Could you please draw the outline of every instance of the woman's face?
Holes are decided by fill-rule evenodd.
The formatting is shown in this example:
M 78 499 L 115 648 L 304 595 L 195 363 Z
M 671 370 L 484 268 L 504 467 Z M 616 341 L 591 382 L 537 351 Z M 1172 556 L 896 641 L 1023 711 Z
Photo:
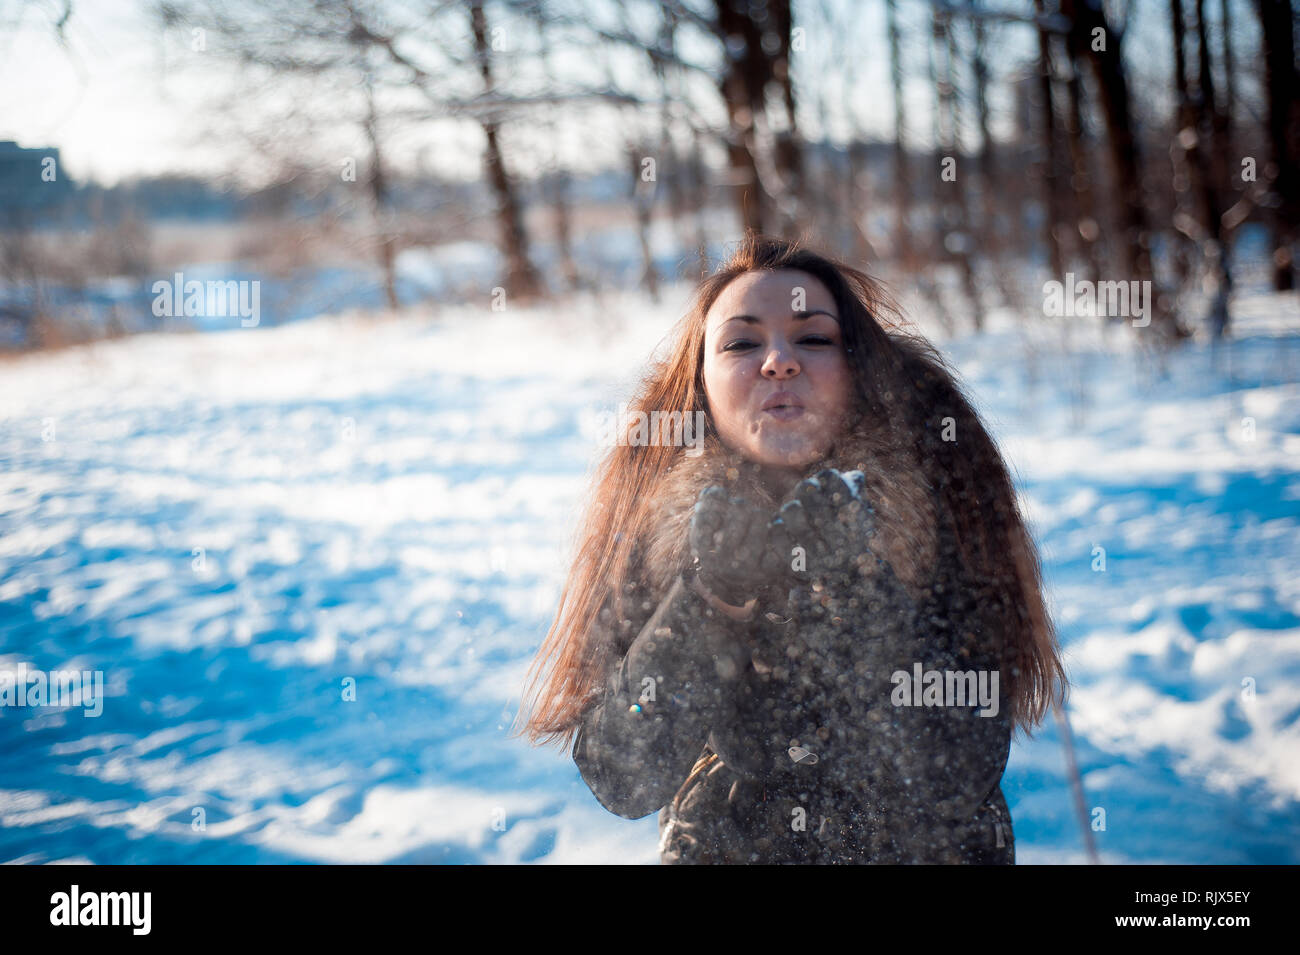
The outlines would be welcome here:
M 727 285 L 706 314 L 703 378 L 710 411 L 720 436 L 730 448 L 778 475 L 796 478 L 808 464 L 822 457 L 845 427 L 852 407 L 853 386 L 836 305 L 828 289 L 813 275 L 795 270 L 745 272 Z

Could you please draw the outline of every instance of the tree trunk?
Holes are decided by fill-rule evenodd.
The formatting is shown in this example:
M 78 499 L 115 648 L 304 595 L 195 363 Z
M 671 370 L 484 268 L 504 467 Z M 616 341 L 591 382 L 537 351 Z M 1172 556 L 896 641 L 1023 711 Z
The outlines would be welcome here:
M 979 162 L 982 222 L 979 227 L 985 246 L 991 253 L 991 258 L 998 259 L 1002 252 L 1002 234 L 998 228 L 994 198 L 994 184 L 997 180 L 995 155 L 989 129 L 989 107 L 987 94 L 988 70 L 985 52 L 985 23 L 978 15 L 970 19 L 973 37 L 972 54 L 972 71 L 974 84 L 976 123 L 980 141 Z M 969 7 L 975 9 L 977 0 L 968 0 Z M 995 273 L 1000 273 L 1001 269 L 994 269 Z
M 857 263 L 874 262 L 878 256 L 864 225 L 861 210 L 870 208 L 870 202 L 873 192 L 867 153 L 867 142 L 856 136 L 848 146 L 849 171 L 845 177 L 846 189 L 846 199 L 844 213 L 848 219 L 854 259 Z
M 755 112 L 763 106 L 752 87 L 753 81 L 761 78 L 762 68 L 754 66 L 755 50 L 761 55 L 760 39 L 756 24 L 745 13 L 735 9 L 729 0 L 716 0 L 718 37 L 723 46 L 726 64 L 719 82 L 728 117 L 727 149 L 730 183 L 744 232 L 766 232 L 770 221 L 767 198 L 762 188 L 755 158 L 752 153 L 754 142 Z
M 571 216 L 568 194 L 570 175 L 566 170 L 557 169 L 550 178 L 548 197 L 554 219 L 554 224 L 558 256 L 566 288 L 570 291 L 576 291 L 582 286 L 582 280 L 573 255 Z
M 1226 181 L 1226 165 L 1222 158 L 1228 144 L 1226 137 L 1226 116 L 1218 107 L 1214 84 L 1203 0 L 1195 0 L 1197 21 L 1198 77 L 1199 95 L 1195 103 L 1196 109 L 1201 206 L 1208 238 L 1203 247 L 1210 266 L 1215 271 L 1216 293 L 1211 309 L 1209 325 L 1215 338 L 1222 338 L 1229 324 L 1228 299 L 1233 283 L 1230 265 L 1230 251 L 1223 223 L 1224 205 L 1220 185 Z
M 565 288 L 570 292 L 576 292 L 583 282 L 573 255 L 571 216 L 568 193 L 571 175 L 556 159 L 556 152 L 551 153 L 553 173 L 543 177 L 543 201 L 551 207 L 555 234 L 556 249 Z M 538 32 L 540 58 L 548 88 L 555 85 L 551 54 L 550 39 L 546 21 L 539 7 L 532 10 L 537 16 L 536 24 Z M 548 121 L 547 130 L 554 131 L 555 125 Z
M 895 214 L 895 245 L 898 259 L 904 270 L 910 272 L 915 268 L 910 223 L 911 200 L 906 149 L 903 97 L 903 77 L 896 7 L 896 0 L 886 0 L 885 5 L 886 10 L 895 124 L 893 201 Z
M 1109 150 L 1115 179 L 1118 220 L 1122 225 L 1123 239 L 1120 246 L 1131 280 L 1150 282 L 1152 305 L 1151 327 L 1168 340 L 1183 340 L 1190 335 L 1169 308 L 1155 278 L 1150 252 L 1150 232 L 1140 175 L 1141 162 L 1133 130 L 1129 93 L 1121 49 L 1122 36 L 1111 28 L 1101 5 L 1084 0 L 1061 0 L 1060 9 L 1069 22 L 1068 47 L 1073 63 L 1086 56 L 1097 80 L 1108 136 Z M 1099 40 L 1094 40 L 1094 31 L 1098 31 Z
M 943 66 L 936 70 L 936 90 L 940 113 L 943 118 L 939 140 L 943 152 L 954 161 L 955 177 L 947 182 L 940 176 L 939 187 L 942 243 L 946 258 L 958 266 L 965 292 L 972 310 L 975 331 L 983 330 L 984 308 L 973 260 L 973 244 L 965 190 L 969 172 L 956 163 L 960 146 L 957 135 L 960 127 L 960 120 L 953 65 L 955 52 L 950 19 L 944 14 L 936 11 L 933 16 L 933 41 L 943 58 Z
M 1081 243 L 1091 282 L 1099 281 L 1103 270 L 1099 240 L 1101 232 L 1093 184 L 1091 149 L 1085 148 L 1083 137 L 1084 132 L 1082 76 L 1079 63 L 1072 60 L 1066 85 L 1068 108 L 1065 127 L 1069 146 L 1072 188 L 1069 193 L 1072 199 L 1074 226 L 1071 240 Z
M 527 234 L 514 186 L 505 166 L 498 139 L 499 123 L 494 119 L 485 119 L 482 124 L 486 140 L 485 163 L 486 178 L 497 200 L 497 217 L 501 250 L 506 262 L 505 290 L 509 298 L 526 300 L 539 296 L 543 288 L 540 277 L 529 259 Z M 494 90 L 487 21 L 481 0 L 470 0 L 475 49 L 486 94 L 491 95 Z
M 788 60 L 792 19 L 788 0 L 772 0 L 757 8 L 745 0 L 715 0 L 717 39 L 724 45 L 726 64 L 719 85 L 728 113 L 727 153 L 732 186 L 744 231 L 777 233 L 798 223 L 800 217 L 798 197 L 803 170 L 794 118 L 794 96 L 789 74 Z M 771 138 L 771 154 L 757 155 L 767 144 L 759 142 L 758 132 L 770 129 L 766 114 L 767 88 L 774 81 L 781 86 L 786 107 L 788 130 Z M 777 42 L 776 52 L 769 55 L 762 44 L 765 32 Z M 761 173 L 768 170 L 767 182 Z
M 1300 104 L 1297 100 L 1297 76 L 1294 59 L 1293 14 L 1290 0 L 1255 0 L 1256 11 L 1261 25 L 1268 106 L 1268 130 L 1272 161 L 1277 171 L 1270 187 L 1278 199 L 1272 210 L 1274 237 L 1274 288 L 1279 291 L 1295 289 L 1294 252 L 1297 225 L 1300 221 Z
M 806 225 L 807 213 L 805 182 L 806 173 L 801 140 L 796 117 L 796 102 L 790 66 L 791 40 L 793 21 L 790 0 L 778 0 L 767 4 L 775 29 L 778 45 L 770 66 L 773 78 L 779 85 L 784 111 L 785 128 L 776 135 L 774 162 L 782 183 L 787 212 L 782 212 L 778 228 L 792 233 Z
M 1224 79 L 1224 106 L 1223 111 L 1227 119 L 1225 127 L 1226 134 L 1223 142 L 1230 142 L 1232 118 L 1235 112 L 1235 95 L 1234 74 L 1235 69 L 1231 38 L 1231 20 L 1229 12 L 1229 0 L 1220 0 L 1221 36 Z
M 368 73 L 364 82 L 367 108 L 364 129 L 370 152 L 369 174 L 367 178 L 378 261 L 381 270 L 386 304 L 389 310 L 397 310 L 400 306 L 396 288 L 395 263 L 395 237 L 387 208 L 388 188 L 384 167 L 377 111 Z
M 708 274 L 710 263 L 708 253 L 708 235 L 705 224 L 709 211 L 710 202 L 707 164 L 703 154 L 703 134 L 699 127 L 692 123 L 691 150 L 689 163 L 691 188 L 689 193 L 694 211 L 695 241 L 698 274 L 701 278 Z
M 1044 230 L 1051 274 L 1055 280 L 1064 281 L 1066 268 L 1062 245 L 1063 217 L 1060 210 L 1060 188 L 1057 153 L 1057 141 L 1053 89 L 1053 70 L 1050 47 L 1051 33 L 1039 23 L 1039 58 L 1038 62 L 1044 157 L 1041 167 L 1045 215 Z M 1035 10 L 1041 17 L 1044 13 L 1042 0 L 1035 0 Z
M 1191 269 L 1192 247 L 1195 237 L 1188 223 L 1194 218 L 1188 209 L 1193 186 L 1200 177 L 1198 145 L 1196 139 L 1194 112 L 1187 81 L 1185 19 L 1181 0 L 1169 0 L 1170 29 L 1173 53 L 1174 128 L 1169 150 L 1173 189 L 1173 262 L 1177 290 L 1186 285 Z
M 654 263 L 650 237 L 654 202 L 657 185 L 657 162 L 655 177 L 648 180 L 643 178 L 645 150 L 629 144 L 628 154 L 632 176 L 632 197 L 636 213 L 638 237 L 642 261 L 641 285 L 648 293 L 652 301 L 659 302 L 659 277 Z

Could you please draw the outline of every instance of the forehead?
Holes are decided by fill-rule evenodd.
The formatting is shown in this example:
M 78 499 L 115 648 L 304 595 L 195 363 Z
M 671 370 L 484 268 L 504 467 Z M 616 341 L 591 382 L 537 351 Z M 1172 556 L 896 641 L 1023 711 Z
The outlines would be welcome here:
M 821 281 L 811 274 L 798 270 L 784 269 L 747 272 L 732 280 L 722 291 L 709 310 L 707 320 L 710 325 L 720 324 L 735 315 L 750 314 L 764 320 L 790 317 L 795 305 L 797 291 L 803 289 L 802 310 L 822 308 L 838 315 L 833 297 Z

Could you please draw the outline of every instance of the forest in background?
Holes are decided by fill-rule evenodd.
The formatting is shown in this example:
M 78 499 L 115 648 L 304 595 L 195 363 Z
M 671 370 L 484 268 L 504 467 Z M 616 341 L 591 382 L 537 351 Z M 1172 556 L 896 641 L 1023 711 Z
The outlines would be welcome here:
M 388 0 L 148 0 L 142 9 L 163 50 L 163 81 L 193 71 L 223 79 L 194 107 L 200 140 L 221 144 L 231 169 L 209 180 L 181 173 L 111 187 L 40 178 L 35 164 L 0 203 L 0 312 L 22 348 L 157 326 L 147 312 L 151 284 L 190 262 L 225 259 L 233 277 L 296 276 L 298 284 L 322 284 L 318 270 L 342 263 L 364 268 L 373 308 L 467 300 L 493 308 L 620 284 L 636 284 L 657 297 L 661 283 L 703 274 L 741 230 L 800 237 L 929 300 L 950 329 L 981 328 L 990 309 L 1052 316 L 1043 283 L 1150 283 L 1149 340 L 1176 343 L 1202 328 L 1215 338 L 1230 330 L 1232 293 L 1245 273 L 1278 290 L 1295 289 L 1300 190 L 1295 13 L 1291 0 L 1165 0 L 1119 3 L 1082 0 L 878 0 L 869 3 L 475 0 L 427 4 Z M 419 283 L 402 274 L 413 253 L 466 242 L 481 245 L 491 268 L 457 282 Z M 78 23 L 77 0 L 0 5 L 0 22 L 67 35 Z M 612 168 L 582 169 L 573 160 L 573 144 L 622 156 Z M 74 327 L 79 307 L 99 295 L 114 320 Z M 458 181 L 438 169 L 449 150 L 481 172 Z M 607 229 L 624 235 L 616 262 L 592 253 Z M 184 235 L 164 222 L 198 223 Z

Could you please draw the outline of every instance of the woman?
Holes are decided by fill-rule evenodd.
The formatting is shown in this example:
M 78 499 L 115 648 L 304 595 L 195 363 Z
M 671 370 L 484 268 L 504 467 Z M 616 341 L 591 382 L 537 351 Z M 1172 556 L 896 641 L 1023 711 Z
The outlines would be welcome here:
M 1014 726 L 1029 733 L 1066 687 L 1053 628 L 1043 602 L 1038 561 L 1001 456 L 936 351 L 883 319 L 897 314 L 873 278 L 790 242 L 751 235 L 719 271 L 702 282 L 667 359 L 651 369 L 632 404 L 633 412 L 704 412 L 703 454 L 644 435 L 612 448 L 602 465 L 555 621 L 534 663 L 532 689 L 550 665 L 525 728 L 533 742 L 574 738 L 573 758 L 598 801 L 619 816 L 636 819 L 659 809 L 662 862 L 1014 863 L 1014 837 L 1000 785 Z

